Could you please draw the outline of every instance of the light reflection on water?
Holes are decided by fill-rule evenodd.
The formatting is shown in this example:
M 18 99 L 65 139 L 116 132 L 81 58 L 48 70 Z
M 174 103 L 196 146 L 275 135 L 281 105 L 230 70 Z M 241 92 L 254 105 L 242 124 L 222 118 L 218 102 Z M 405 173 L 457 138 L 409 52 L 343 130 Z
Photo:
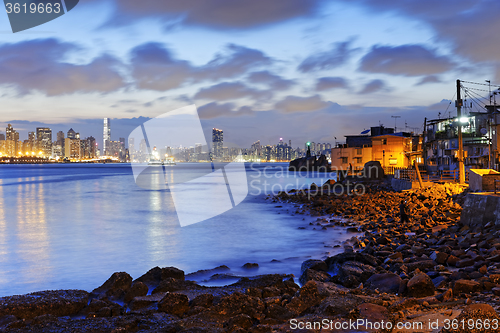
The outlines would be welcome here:
M 188 272 L 216 267 L 225 263 L 236 273 L 245 273 L 238 269 L 247 261 L 261 264 L 257 274 L 277 272 L 298 274 L 301 262 L 308 256 L 321 257 L 327 249 L 322 244 L 332 245 L 347 237 L 344 232 L 330 228 L 326 230 L 298 230 L 298 226 L 306 226 L 317 218 L 291 215 L 263 201 L 264 194 L 248 196 L 243 203 L 225 213 L 203 222 L 180 228 L 169 190 L 157 191 L 140 188 L 134 182 L 130 165 L 0 165 L 0 296 L 50 289 L 80 289 L 91 290 L 101 284 L 115 271 L 126 271 L 135 278 L 155 266 L 176 266 Z M 279 185 L 320 183 L 327 180 L 320 175 L 310 178 L 283 177 L 272 170 L 265 176 L 257 169 L 249 168 L 248 181 L 254 180 L 253 190 L 263 186 L 263 181 Z M 197 164 L 182 164 L 180 168 L 167 170 L 167 181 L 173 181 L 175 172 L 197 171 Z M 269 263 L 273 259 L 279 259 L 280 263 Z

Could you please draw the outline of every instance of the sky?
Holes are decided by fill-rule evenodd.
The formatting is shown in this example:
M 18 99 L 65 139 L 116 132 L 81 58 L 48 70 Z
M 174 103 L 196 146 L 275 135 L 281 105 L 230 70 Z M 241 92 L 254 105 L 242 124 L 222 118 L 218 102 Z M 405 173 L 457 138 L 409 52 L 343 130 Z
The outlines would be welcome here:
M 500 8 L 500 2 L 487 0 L 329 0 L 240 0 L 164 0 L 83 0 L 72 10 L 49 23 L 13 34 L 6 13 L 0 14 L 0 134 L 10 122 L 21 134 L 21 141 L 38 126 L 50 126 L 54 134 L 60 130 L 67 132 L 71 127 L 83 137 L 93 136 L 102 141 L 102 117 L 112 118 L 112 141 L 128 136 L 135 127 L 148 120 L 175 109 L 192 104 L 196 104 L 206 135 L 212 127 L 224 129 L 224 142 L 246 148 L 259 139 L 262 144 L 276 144 L 280 139 L 291 140 L 294 147 L 303 147 L 305 142 L 343 142 L 345 135 L 358 134 L 371 126 L 382 125 L 408 131 L 422 131 L 424 120 L 456 115 L 454 103 L 457 79 L 471 82 L 500 84 L 500 22 L 497 18 Z M 488 86 L 470 85 L 479 96 L 488 96 Z

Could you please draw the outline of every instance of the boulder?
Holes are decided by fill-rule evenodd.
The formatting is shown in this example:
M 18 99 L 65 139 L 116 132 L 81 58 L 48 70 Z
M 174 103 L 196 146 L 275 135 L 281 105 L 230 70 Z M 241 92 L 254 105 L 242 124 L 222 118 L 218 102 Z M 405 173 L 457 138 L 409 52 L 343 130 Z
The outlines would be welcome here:
M 216 312 L 223 316 L 233 317 L 240 314 L 245 314 L 249 316 L 254 319 L 260 320 L 264 318 L 265 305 L 259 298 L 236 292 L 228 296 L 222 297 L 219 303 L 214 307 Z
M 168 314 L 172 314 L 174 315 L 181 316 L 189 310 L 189 301 L 187 296 L 183 294 L 177 293 L 166 293 L 166 295 L 159 301 L 158 306 L 158 310 L 164 312 Z
M 399 276 L 393 273 L 384 273 L 382 274 L 374 274 L 366 281 L 365 285 L 368 289 L 373 290 L 377 289 L 381 292 L 392 293 L 398 293 L 402 280 Z
M 196 306 L 200 306 L 206 308 L 208 308 L 212 306 L 213 305 L 214 297 L 212 294 L 202 294 L 197 296 L 190 302 L 190 306 L 194 307 Z
M 308 269 L 310 269 L 318 271 L 324 271 L 324 272 L 328 271 L 328 267 L 326 263 L 322 260 L 316 259 L 309 259 L 305 261 L 304 261 L 301 266 L 301 274 L 302 274 Z
M 337 280 L 341 284 L 347 287 L 351 288 L 356 287 L 361 283 L 366 282 L 369 277 L 376 273 L 376 269 L 369 265 L 354 261 L 347 261 L 335 268 L 334 271 L 335 275 L 333 281 Z
M 142 282 L 138 281 L 137 281 L 132 284 L 132 285 L 130 289 L 125 293 L 124 300 L 127 303 L 131 301 L 134 297 L 147 295 L 148 291 L 148 289 L 147 285 Z
M 300 315 L 312 307 L 320 304 L 323 298 L 318 291 L 317 285 L 315 281 L 308 281 L 300 290 L 298 296 L 293 297 L 291 301 L 286 306 L 287 309 L 296 315 Z
M 299 282 L 304 285 L 306 282 L 311 280 L 323 282 L 329 281 L 331 277 L 330 276 L 329 274 L 323 271 L 317 271 L 312 269 L 308 269 L 299 277 Z
M 9 296 L 0 298 L 0 317 L 12 315 L 21 319 L 32 319 L 41 315 L 68 316 L 75 315 L 85 307 L 88 303 L 89 292 L 81 290 L 57 290 L 55 291 L 44 291 L 32 293 L 24 295 Z
M 453 291 L 454 295 L 458 295 L 461 293 L 470 293 L 474 292 L 481 291 L 481 283 L 480 283 L 476 281 L 469 280 L 465 280 L 461 279 L 454 282 Z
M 361 173 L 363 177 L 364 178 L 374 180 L 379 180 L 384 178 L 385 174 L 380 162 L 378 161 L 370 161 L 366 163 L 365 164 Z
M 100 298 L 107 297 L 111 299 L 119 299 L 123 298 L 125 294 L 132 285 L 132 277 L 128 273 L 124 272 L 115 272 L 104 284 L 99 287 L 95 289 L 91 292 L 91 296 Z
M 427 274 L 423 273 L 418 273 L 412 278 L 408 282 L 407 287 L 407 291 L 410 296 L 415 297 L 420 297 L 433 296 L 435 291 L 435 287 L 431 278 Z

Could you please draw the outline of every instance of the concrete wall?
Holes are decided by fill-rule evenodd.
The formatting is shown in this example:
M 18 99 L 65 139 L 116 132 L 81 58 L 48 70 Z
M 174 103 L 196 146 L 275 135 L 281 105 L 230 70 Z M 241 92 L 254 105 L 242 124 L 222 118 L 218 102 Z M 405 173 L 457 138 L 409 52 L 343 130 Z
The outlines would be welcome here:
M 470 169 L 469 176 L 469 188 L 473 191 L 484 191 L 493 192 L 495 189 L 495 180 L 500 180 L 500 173 L 490 169 Z
M 400 179 L 392 178 L 391 180 L 391 184 L 392 188 L 396 191 L 400 191 L 414 189 L 420 188 L 420 185 L 418 181 L 414 182 L 404 179 Z M 433 182 L 423 182 L 422 184 L 424 188 L 427 187 L 433 186 Z
M 493 222 L 496 224 L 500 224 L 500 196 L 477 193 L 471 193 L 467 195 L 461 215 L 461 222 L 466 225 L 472 226 L 483 225 L 489 222 Z

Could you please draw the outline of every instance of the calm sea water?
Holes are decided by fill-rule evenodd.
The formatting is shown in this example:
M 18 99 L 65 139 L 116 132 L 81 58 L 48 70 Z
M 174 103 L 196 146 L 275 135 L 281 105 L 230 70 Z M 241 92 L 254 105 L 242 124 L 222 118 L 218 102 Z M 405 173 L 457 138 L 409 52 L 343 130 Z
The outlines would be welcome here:
M 335 251 L 332 246 L 347 238 L 345 231 L 335 228 L 315 230 L 307 224 L 317 218 L 292 214 L 297 209 L 290 205 L 279 208 L 265 199 L 264 188 L 268 191 L 307 185 L 313 182 L 320 183 L 330 177 L 321 174 L 289 174 L 282 171 L 286 164 L 246 165 L 246 175 L 249 185 L 249 194 L 243 202 L 227 212 L 202 222 L 180 227 L 170 191 L 145 189 L 136 185 L 130 165 L 123 164 L 90 165 L 72 164 L 68 165 L 0 165 L 0 296 L 26 293 L 40 290 L 59 289 L 78 289 L 91 290 L 99 286 L 115 271 L 125 271 L 136 278 L 155 266 L 176 266 L 188 273 L 202 269 L 209 269 L 223 264 L 229 266 L 234 274 L 246 274 L 240 267 L 247 262 L 259 262 L 260 268 L 251 274 L 278 273 L 291 273 L 298 275 L 301 262 L 309 257 L 320 258 Z M 179 164 L 167 170 L 168 178 L 184 178 L 206 167 L 199 164 Z M 307 230 L 299 230 L 299 226 L 306 226 Z M 274 258 L 280 262 L 271 262 Z

